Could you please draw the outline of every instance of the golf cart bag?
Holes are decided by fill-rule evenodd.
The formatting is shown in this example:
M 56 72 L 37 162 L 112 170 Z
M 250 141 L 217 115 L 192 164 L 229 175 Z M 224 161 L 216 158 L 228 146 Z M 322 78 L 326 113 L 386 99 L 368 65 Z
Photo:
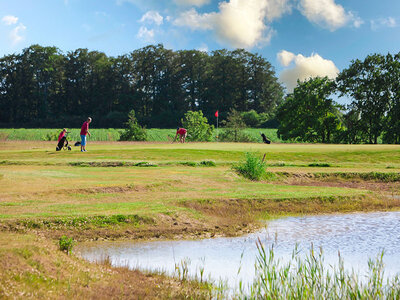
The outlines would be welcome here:
M 267 138 L 264 133 L 261 133 L 261 137 L 262 137 L 264 143 L 269 144 L 271 143 L 271 141 L 267 139 Z
M 61 138 L 61 139 L 58 143 L 56 149 L 56 151 L 60 151 L 61 149 L 65 150 L 69 150 L 70 152 L 71 148 L 69 145 L 66 134 L 65 136 Z

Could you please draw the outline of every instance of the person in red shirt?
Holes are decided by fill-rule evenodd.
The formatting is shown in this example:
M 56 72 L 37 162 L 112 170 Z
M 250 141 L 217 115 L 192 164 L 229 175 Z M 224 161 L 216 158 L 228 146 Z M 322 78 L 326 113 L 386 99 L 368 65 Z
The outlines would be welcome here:
M 81 135 L 81 152 L 86 152 L 86 135 L 92 136 L 91 135 L 89 131 L 89 124 L 91 123 L 92 119 L 91 117 L 88 117 L 87 121 L 84 122 L 81 128 L 80 137 Z
M 180 137 L 180 141 L 181 143 L 185 143 L 185 141 L 187 134 L 187 130 L 184 128 L 178 128 L 180 127 L 177 128 L 176 137 L 175 135 L 174 141 L 175 141 L 179 133 Z
M 58 141 L 59 143 L 61 139 L 66 136 L 66 133 L 67 131 L 65 127 L 59 135 L 58 137 Z

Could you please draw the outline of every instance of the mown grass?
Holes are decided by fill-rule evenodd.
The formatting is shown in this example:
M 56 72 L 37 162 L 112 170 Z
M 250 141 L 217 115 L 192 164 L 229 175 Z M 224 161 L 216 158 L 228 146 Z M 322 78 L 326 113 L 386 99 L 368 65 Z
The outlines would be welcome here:
M 119 164 L 128 164 L 143 162 L 148 162 L 154 164 L 162 164 L 184 162 L 200 162 L 204 160 L 211 160 L 218 164 L 229 164 L 241 160 L 245 151 L 259 152 L 261 156 L 266 153 L 265 160 L 268 166 L 277 167 L 295 167 L 329 169 L 329 172 L 333 172 L 338 168 L 367 169 L 371 171 L 380 171 L 393 172 L 400 169 L 400 146 L 394 145 L 336 145 L 282 144 L 266 145 L 262 144 L 220 143 L 157 144 L 141 143 L 101 143 L 89 142 L 87 148 L 89 152 L 83 154 L 75 148 L 71 151 L 55 152 L 55 144 L 50 142 L 5 142 L 0 144 L 0 164 L 69 164 L 77 162 L 115 162 Z

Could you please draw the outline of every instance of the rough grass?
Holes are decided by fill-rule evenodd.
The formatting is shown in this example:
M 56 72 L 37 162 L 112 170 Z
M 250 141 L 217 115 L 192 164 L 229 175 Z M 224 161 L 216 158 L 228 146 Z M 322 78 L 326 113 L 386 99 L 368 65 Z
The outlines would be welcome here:
M 188 281 L 182 281 L 155 274 L 145 274 L 125 268 L 114 268 L 106 264 L 95 264 L 89 263 L 72 255 L 67 255 L 57 249 L 57 243 L 48 240 L 38 236 L 7 233 L 1 232 L 0 237 L 0 299 L 24 298 L 35 299 L 141 299 L 169 298 L 182 299 L 190 298 L 195 299 L 210 299 L 210 289 L 206 285 Z
M 61 129 L 31 129 L 19 128 L 17 129 L 11 128 L 9 129 L 0 129 L 0 141 L 41 141 L 56 140 Z M 89 131 L 93 134 L 89 139 L 92 141 L 119 141 L 120 136 L 123 129 L 117 129 L 113 128 L 103 129 L 93 128 Z M 152 128 L 146 129 L 147 133 L 147 141 L 158 142 L 171 142 L 175 136 L 176 132 L 176 129 L 165 129 Z M 259 133 L 262 132 L 273 142 L 283 142 L 277 136 L 277 129 L 248 128 L 244 130 L 245 134 L 251 137 L 252 140 L 262 143 L 262 140 Z M 80 139 L 79 132 L 80 134 L 80 129 L 68 129 L 69 133 L 69 141 L 79 141 Z M 223 128 L 219 128 L 217 133 L 215 130 L 213 139 L 216 140 L 217 134 L 220 134 L 226 129 Z

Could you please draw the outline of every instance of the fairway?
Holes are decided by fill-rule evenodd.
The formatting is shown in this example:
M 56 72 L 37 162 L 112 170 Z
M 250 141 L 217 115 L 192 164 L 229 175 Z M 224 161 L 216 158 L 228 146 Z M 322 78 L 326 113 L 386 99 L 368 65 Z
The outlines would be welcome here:
M 133 214 L 151 218 L 156 222 L 160 215 L 175 215 L 190 219 L 207 219 L 203 212 L 192 209 L 193 205 L 187 204 L 210 201 L 214 204 L 220 201 L 238 200 L 242 201 L 248 199 L 267 202 L 288 200 L 313 199 L 371 196 L 374 192 L 356 185 L 351 188 L 344 186 L 324 184 L 287 184 L 291 179 L 312 174 L 346 173 L 359 174 L 374 172 L 393 174 L 400 171 L 400 147 L 383 145 L 332 145 L 286 144 L 265 145 L 259 144 L 211 143 L 168 144 L 162 143 L 112 143 L 94 142 L 89 144 L 89 152 L 83 153 L 76 148 L 71 151 L 55 152 L 53 143 L 47 142 L 5 142 L 0 145 L 0 172 L 1 208 L 0 219 L 5 220 L 17 220 L 21 218 L 50 218 L 106 215 L 128 215 Z M 270 182 L 254 182 L 241 178 L 231 170 L 231 164 L 242 160 L 246 151 L 256 152 L 261 157 L 265 153 L 268 170 L 280 174 L 291 174 L 287 177 Z M 216 167 L 201 166 L 201 161 L 215 161 Z M 271 211 L 262 214 L 287 213 L 282 209 L 277 212 Z

